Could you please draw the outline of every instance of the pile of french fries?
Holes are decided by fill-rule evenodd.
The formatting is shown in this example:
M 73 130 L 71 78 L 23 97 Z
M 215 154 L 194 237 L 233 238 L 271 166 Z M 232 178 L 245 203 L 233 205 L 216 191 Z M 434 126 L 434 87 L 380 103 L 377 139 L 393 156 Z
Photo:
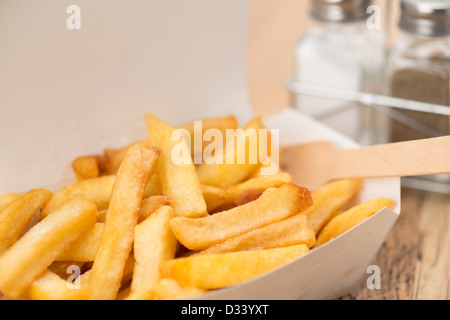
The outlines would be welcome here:
M 357 205 L 351 205 L 364 183 L 360 180 L 345 180 L 331 182 L 316 190 L 309 190 L 295 184 L 289 174 L 280 167 L 276 175 L 261 175 L 262 162 L 237 164 L 194 163 L 193 159 L 201 155 L 185 142 L 191 159 L 178 165 L 170 158 L 175 143 L 171 137 L 176 128 L 150 113 L 146 113 L 148 136 L 139 141 L 121 149 L 105 149 L 102 155 L 78 157 L 72 164 L 76 181 L 55 192 L 37 188 L 23 194 L 11 193 L 0 195 L 0 293 L 7 299 L 62 300 L 77 299 L 108 300 L 144 300 L 179 299 L 202 295 L 214 290 L 232 286 L 251 279 L 300 257 L 335 238 L 382 209 L 394 205 L 391 199 L 379 198 Z M 202 130 L 213 128 L 223 131 L 239 128 L 235 116 L 202 120 Z M 242 128 L 265 129 L 261 119 L 256 117 Z M 193 124 L 186 124 L 183 128 L 194 134 Z M 249 149 L 247 144 L 239 147 Z

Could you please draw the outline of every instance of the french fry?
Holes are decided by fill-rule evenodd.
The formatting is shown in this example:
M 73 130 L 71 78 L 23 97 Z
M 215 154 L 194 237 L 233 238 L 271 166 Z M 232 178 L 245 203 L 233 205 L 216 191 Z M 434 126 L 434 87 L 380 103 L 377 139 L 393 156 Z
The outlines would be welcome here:
M 184 139 L 179 142 L 171 140 L 174 132 L 174 128 L 151 113 L 146 113 L 146 119 L 148 138 L 152 144 L 161 149 L 161 153 L 158 171 L 163 194 L 173 199 L 172 207 L 176 216 L 190 217 L 194 218 L 208 216 L 207 207 L 202 193 L 201 186 L 196 171 L 195 167 L 189 154 L 186 154 L 187 150 L 187 145 Z M 179 161 L 175 161 L 173 154 L 176 148 L 181 145 L 183 154 L 180 157 Z
M 231 207 L 236 205 L 236 200 L 244 194 L 251 192 L 262 192 L 270 188 L 277 188 L 287 183 L 292 182 L 292 178 L 288 173 L 281 172 L 274 175 L 264 176 L 260 176 L 256 178 L 249 179 L 245 181 L 235 185 L 227 189 L 227 198 L 223 206 L 227 207 Z
M 116 297 L 116 300 L 125 300 L 129 297 L 131 289 L 129 286 L 127 286 L 125 287 L 120 289 Z M 135 299 L 138 300 L 148 300 L 146 299 Z
M 233 186 L 228 189 L 227 190 L 229 198 L 232 200 L 236 198 L 243 192 L 247 190 L 257 190 L 264 191 L 269 188 L 275 188 L 280 187 L 287 183 L 292 182 L 292 177 L 288 173 L 282 172 L 276 173 L 278 174 L 267 176 L 260 176 L 255 178 L 249 179 L 243 182 Z
M 104 223 L 106 221 L 106 217 L 108 210 L 109 209 L 105 209 L 98 211 L 97 218 L 97 222 L 102 223 Z
M 118 170 L 129 147 L 134 144 L 139 142 L 148 143 L 148 139 L 142 139 L 124 147 L 115 149 L 111 148 L 106 148 L 101 156 L 95 156 L 100 176 L 107 175 L 116 175 Z M 227 129 L 237 129 L 238 124 L 236 117 L 232 116 L 227 117 L 211 118 L 202 120 L 202 131 L 201 133 L 202 137 L 205 132 L 210 129 L 217 129 L 225 136 Z M 193 157 L 202 155 L 206 144 L 202 140 L 202 148 L 195 153 L 194 144 L 194 140 L 191 138 L 191 156 Z M 188 131 L 194 138 L 194 123 L 188 123 L 177 128 L 189 130 Z
M 267 176 L 267 174 L 262 174 L 264 171 L 261 169 L 267 169 L 271 168 L 273 173 L 268 175 L 273 175 L 281 173 L 287 173 L 281 169 L 280 164 L 283 151 L 282 149 L 278 147 L 274 150 L 279 153 L 278 154 L 278 159 L 276 159 L 272 158 L 271 161 L 268 162 L 264 164 L 262 164 L 260 169 L 255 171 L 248 176 L 247 179 L 252 179 Z
M 296 259 L 309 252 L 309 248 L 305 245 L 299 245 L 281 248 L 263 250 L 245 251 L 207 255 L 201 255 L 174 259 L 163 262 L 161 268 L 161 273 L 162 277 L 175 279 L 181 286 L 195 287 L 206 290 L 217 289 L 232 286 L 255 277 Z
M 286 219 L 248 232 L 220 243 L 212 246 L 204 250 L 194 254 L 195 255 L 214 254 L 230 252 L 269 249 L 285 247 L 296 245 L 305 244 L 308 248 L 312 248 L 316 242 L 315 234 L 309 222 L 309 218 L 304 215 L 296 215 Z
M 321 231 L 318 236 L 315 248 L 320 246 L 339 236 L 369 218 L 376 213 L 385 208 L 390 208 L 393 204 L 393 200 L 386 198 L 381 197 L 367 201 L 348 210 L 332 219 Z
M 160 179 L 157 173 L 158 169 L 157 166 L 157 162 L 155 165 L 155 170 L 154 168 L 153 173 L 148 182 L 146 186 L 144 191 L 143 198 L 147 198 L 151 196 L 158 195 L 162 195 L 162 189 L 160 181 Z
M 160 207 L 165 206 L 170 206 L 173 202 L 173 201 L 170 197 L 164 196 L 151 196 L 144 199 L 141 204 L 140 212 L 138 221 L 139 223 L 145 220 L 151 215 L 157 211 Z
M 74 241 L 68 245 L 68 247 L 63 250 L 54 261 L 66 261 L 89 262 L 94 261 L 100 242 L 103 233 L 104 227 L 104 223 L 97 222 L 93 227 L 84 234 Z
M 136 143 L 134 143 L 124 147 L 117 149 L 112 149 L 110 148 L 104 149 L 103 155 L 99 159 L 99 167 L 100 175 L 116 175 L 119 169 L 125 155 L 129 147 Z
M 132 278 L 133 274 L 134 264 L 135 263 L 134 258 L 133 252 L 131 252 L 125 265 L 119 291 L 116 297 L 116 300 L 124 300 L 129 294 L 131 289 L 130 286 L 130 282 Z
M 72 167 L 76 177 L 77 181 L 80 181 L 99 177 L 100 173 L 99 172 L 99 160 L 97 156 L 85 156 L 83 157 L 79 157 L 75 159 L 72 163 Z
M 123 274 L 123 270 L 132 248 L 134 228 L 137 223 L 144 190 L 160 153 L 158 149 L 142 143 L 138 143 L 129 148 L 118 171 L 113 190 L 105 224 L 99 247 L 96 254 L 90 278 L 91 294 L 91 299 L 95 300 L 106 299 L 114 299 L 119 291 L 121 281 Z
M 234 205 L 236 206 L 240 206 L 256 200 L 264 193 L 264 191 L 256 190 L 246 190 L 234 200 Z
M 10 192 L 12 193 L 8 193 L 0 195 L 0 212 L 15 200 L 19 198 L 21 195 L 20 193 Z
M 157 192 L 150 193 L 144 193 L 145 198 L 142 203 L 141 212 L 139 218 L 139 222 L 144 220 L 152 213 L 162 205 L 173 205 L 173 199 L 167 196 L 161 195 L 157 195 Z M 201 184 L 201 188 L 203 197 L 207 206 L 208 212 L 212 211 L 222 204 L 226 197 L 226 191 L 222 189 L 211 186 Z
M 160 264 L 164 261 L 175 257 L 177 246 L 177 242 L 169 226 L 169 221 L 174 215 L 173 210 L 169 205 L 161 207 L 144 221 L 136 226 L 134 237 L 134 252 L 135 262 L 130 295 L 128 299 L 132 300 L 147 296 L 152 292 L 154 286 L 160 278 L 159 271 Z
M 309 217 L 313 229 L 316 234 L 317 235 L 324 225 L 328 223 L 337 212 L 354 197 L 361 188 L 363 183 L 361 179 L 346 179 L 326 184 L 318 189 L 312 192 L 313 205 L 302 213 Z
M 226 189 L 242 181 L 256 170 L 261 167 L 261 163 L 258 150 L 259 146 L 259 130 L 266 128 L 259 117 L 254 119 L 244 126 L 241 131 L 237 131 L 232 140 L 226 141 L 223 152 L 216 150 L 215 157 L 223 157 L 222 163 L 215 162 L 211 163 L 204 162 L 196 168 L 200 182 L 204 184 Z M 244 161 L 240 161 L 239 156 L 245 155 Z M 257 159 L 252 159 L 250 154 L 255 155 Z M 254 148 L 256 146 L 256 152 Z
M 301 212 L 312 205 L 312 199 L 308 189 L 299 187 L 292 183 L 289 183 L 279 188 L 273 188 L 266 190 L 259 199 L 245 205 L 238 207 L 203 218 L 197 218 L 175 217 L 170 221 L 170 225 L 177 239 L 187 248 L 191 250 L 201 250 L 254 229 L 282 220 L 294 214 Z
M 60 190 L 53 194 L 52 198 L 47 203 L 41 210 L 41 219 L 45 218 L 51 211 L 59 207 L 63 203 L 76 194 L 81 194 L 85 196 L 87 200 L 94 202 L 97 206 L 98 210 L 101 210 L 107 208 L 109 204 L 111 193 L 116 177 L 114 176 L 106 176 L 102 177 L 80 181 L 66 186 Z
M 116 175 L 119 169 L 124 158 L 126 153 L 130 147 L 138 143 L 150 144 L 147 139 L 141 139 L 123 147 L 117 148 L 105 148 L 102 154 L 95 156 L 97 159 L 97 164 L 99 171 L 99 176 L 112 175 Z
M 61 278 L 56 274 L 48 270 L 44 274 L 37 278 L 27 289 L 27 296 L 33 300 L 87 300 L 89 297 L 88 285 L 90 270 L 80 275 L 75 281 L 79 281 L 79 287 L 73 284 L 69 284 L 67 280 Z
M 148 216 L 154 212 L 160 207 L 164 205 L 172 205 L 172 199 L 166 196 L 158 195 L 146 197 L 144 194 L 145 199 L 141 202 L 141 206 L 139 215 L 138 222 L 139 223 L 146 219 Z M 97 218 L 97 222 L 106 222 L 106 215 L 109 210 L 105 209 L 100 211 L 99 212 Z
M 104 223 L 106 220 L 106 216 L 107 210 L 102 210 L 97 216 L 97 223 L 92 229 L 69 245 L 56 259 L 56 261 L 76 261 L 87 262 L 94 261 L 100 243 L 104 228 Z M 171 199 L 165 196 L 153 196 L 142 200 L 141 205 L 140 214 L 138 219 L 138 223 L 142 222 L 161 207 L 166 206 L 171 204 Z
M 153 290 L 150 296 L 152 300 L 163 300 L 186 299 L 201 295 L 206 293 L 207 291 L 199 288 L 182 286 L 179 283 L 172 279 L 165 278 L 159 280 L 155 285 Z
M 121 288 L 128 283 L 132 279 L 135 261 L 134 254 L 135 253 L 131 252 L 125 264 L 125 266 L 123 270 L 123 274 L 121 282 Z
M 85 180 L 70 184 L 55 193 L 48 203 L 41 209 L 41 219 L 45 217 L 50 212 L 72 196 L 76 194 L 82 194 L 89 200 L 95 203 L 99 211 L 107 209 L 110 201 L 112 191 L 116 177 L 115 175 L 109 175 Z M 155 195 L 161 194 L 161 190 L 158 177 L 154 175 L 152 175 L 146 185 L 143 195 L 144 198 Z
M 227 191 L 220 188 L 215 187 L 202 184 L 201 186 L 202 192 L 205 202 L 207 206 L 207 212 L 211 212 L 223 205 L 226 200 L 227 196 Z
M 77 261 L 54 261 L 48 268 L 48 270 L 54 273 L 63 279 L 66 279 L 71 276 L 69 271 L 71 267 L 76 266 L 80 268 L 80 269 L 85 267 L 86 263 Z
M 208 142 L 204 142 L 203 139 L 204 135 L 207 130 L 214 129 L 218 130 L 221 133 L 225 140 L 226 134 L 226 130 L 230 129 L 235 130 L 238 128 L 238 122 L 235 116 L 230 116 L 228 117 L 210 118 L 201 120 L 201 132 L 195 132 L 195 123 L 190 123 L 180 126 L 179 128 L 185 129 L 189 132 L 191 139 L 191 145 L 189 146 L 191 151 L 191 155 L 193 159 L 199 158 L 201 159 L 206 146 L 210 143 Z M 194 136 L 201 135 L 201 148 L 194 148 L 195 140 Z M 226 143 L 224 141 L 221 143 Z
M 48 202 L 52 195 L 50 191 L 43 189 L 34 189 L 20 196 L 9 205 L 4 210 L 0 211 L 0 254 L 3 252 L 16 242 L 27 227 L 40 208 Z
M 93 203 L 76 196 L 65 203 L 27 231 L 18 241 L 0 256 L 0 291 L 6 296 L 10 298 L 18 298 L 23 294 L 25 290 L 39 275 L 43 273 L 46 269 L 64 249 L 68 244 L 76 239 L 92 227 L 95 223 L 97 210 Z
M 160 195 L 156 195 L 159 193 L 157 192 L 143 194 L 147 197 L 143 201 L 141 211 L 139 218 L 139 222 L 144 220 L 153 212 L 158 208 L 163 205 L 172 205 L 173 201 L 171 197 Z M 203 197 L 207 206 L 207 210 L 208 212 L 212 211 L 221 205 L 225 201 L 226 195 L 226 191 L 217 187 L 209 186 L 201 184 L 201 188 Z

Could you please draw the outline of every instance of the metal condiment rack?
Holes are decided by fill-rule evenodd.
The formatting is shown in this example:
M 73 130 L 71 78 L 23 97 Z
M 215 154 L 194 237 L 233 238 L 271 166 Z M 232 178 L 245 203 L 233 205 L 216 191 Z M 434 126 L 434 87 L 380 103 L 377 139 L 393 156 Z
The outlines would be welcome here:
M 439 115 L 450 116 L 450 107 L 446 106 L 396 98 L 388 96 L 381 95 L 362 92 L 356 92 L 334 88 L 330 88 L 290 81 L 287 85 L 291 93 L 297 95 L 299 94 L 328 99 L 359 103 L 362 106 L 367 106 L 390 117 L 395 116 L 395 110 L 410 110 L 435 114 Z M 423 179 L 419 177 L 406 177 L 402 179 L 402 186 L 414 189 L 445 194 L 450 194 L 450 183 L 444 182 L 434 181 Z M 317 116 L 318 120 L 328 115 L 326 114 Z M 339 112 L 342 110 L 330 110 L 329 113 Z M 363 141 L 358 141 L 362 146 L 367 144 Z M 414 125 L 413 122 L 408 125 Z

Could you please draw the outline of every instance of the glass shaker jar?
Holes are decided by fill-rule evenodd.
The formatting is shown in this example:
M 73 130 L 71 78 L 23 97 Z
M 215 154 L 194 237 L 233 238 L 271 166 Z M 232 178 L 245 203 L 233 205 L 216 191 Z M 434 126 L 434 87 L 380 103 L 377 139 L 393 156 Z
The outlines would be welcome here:
M 334 89 L 353 91 L 378 92 L 381 81 L 385 52 L 386 37 L 384 30 L 379 30 L 369 27 L 367 22 L 370 16 L 368 9 L 372 4 L 372 0 L 310 0 L 310 23 L 305 33 L 300 40 L 296 48 L 295 57 L 296 67 L 294 79 L 294 83 Z M 304 113 L 318 119 L 331 127 L 353 139 L 364 144 L 363 129 L 364 108 L 359 103 L 320 97 L 296 92 L 294 106 Z
M 398 39 L 389 56 L 386 70 L 387 74 L 385 94 L 398 98 L 445 106 L 450 106 L 450 0 L 402 0 L 401 5 L 402 12 L 399 27 L 401 32 Z M 423 112 L 390 108 L 387 112 L 390 118 L 388 128 L 390 142 L 396 142 L 436 137 L 450 134 L 450 116 L 431 112 Z M 405 179 L 405 183 L 411 187 L 431 191 L 441 192 L 450 194 L 450 175 L 446 174 Z
M 398 40 L 387 61 L 387 75 L 385 93 L 394 97 L 440 105 L 450 106 L 450 0 L 427 1 L 423 0 L 402 0 L 401 5 L 402 12 L 399 27 L 401 31 Z M 450 134 L 450 117 L 443 115 L 416 111 L 391 109 L 389 113 L 391 119 L 389 129 L 389 139 L 393 142 L 428 138 Z

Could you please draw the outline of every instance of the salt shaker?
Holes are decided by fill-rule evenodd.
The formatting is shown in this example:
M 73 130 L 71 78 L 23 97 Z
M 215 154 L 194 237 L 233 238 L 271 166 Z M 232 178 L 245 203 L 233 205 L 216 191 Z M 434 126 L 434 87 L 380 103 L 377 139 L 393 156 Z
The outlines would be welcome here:
M 385 93 L 394 97 L 441 105 L 450 106 L 450 0 L 402 0 L 401 5 L 402 12 L 399 26 L 401 33 L 387 61 L 387 73 Z M 392 119 L 389 129 L 391 142 L 428 138 L 450 134 L 450 117 L 443 115 L 416 111 L 391 109 L 389 113 Z
M 310 0 L 311 9 L 309 26 L 297 45 L 295 55 L 296 67 L 294 81 L 298 84 L 304 84 L 336 89 L 354 91 L 377 92 L 381 80 L 383 63 L 385 56 L 385 48 L 386 38 L 384 30 L 379 30 L 369 27 L 367 22 L 371 15 L 369 8 L 372 4 L 372 0 Z M 306 114 L 316 118 L 351 138 L 360 141 L 364 139 L 361 135 L 364 128 L 363 117 L 363 110 L 360 104 L 353 102 L 323 98 L 306 94 L 296 94 L 294 104 L 297 109 Z

